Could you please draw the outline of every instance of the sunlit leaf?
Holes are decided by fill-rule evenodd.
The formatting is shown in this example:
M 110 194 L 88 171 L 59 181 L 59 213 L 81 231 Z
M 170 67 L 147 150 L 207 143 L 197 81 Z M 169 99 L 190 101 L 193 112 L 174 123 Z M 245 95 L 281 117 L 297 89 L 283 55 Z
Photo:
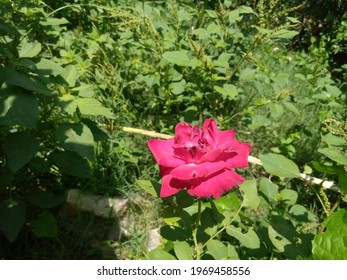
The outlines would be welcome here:
M 170 51 L 166 52 L 163 54 L 163 58 L 171 63 L 172 63 L 179 66 L 193 67 L 194 68 L 199 66 L 202 64 L 197 58 L 191 57 L 189 56 L 189 52 L 187 51 L 182 50 L 180 51 Z
M 263 154 L 259 156 L 260 159 L 266 171 L 271 174 L 275 175 L 279 177 L 288 178 L 293 178 L 300 177 L 300 172 L 298 166 L 292 161 L 281 155 L 270 153 L 266 154 Z
M 260 241 L 258 236 L 253 229 L 249 228 L 247 232 L 245 233 L 242 232 L 241 228 L 238 228 L 232 225 L 229 225 L 226 229 L 227 234 L 235 238 L 244 246 L 251 249 L 256 249 L 260 247 Z
M 193 253 L 192 249 L 189 244 L 185 241 L 179 241 L 174 244 L 174 250 L 176 255 L 179 260 L 192 260 L 193 258 Z
M 92 161 L 94 160 L 94 140 L 93 135 L 89 128 L 85 125 L 81 123 L 80 124 L 76 123 L 77 124 L 64 124 L 59 127 L 56 132 L 56 138 L 60 143 L 62 147 L 70 151 L 74 151 L 80 155 L 85 157 Z
M 256 183 L 256 180 L 247 180 L 242 184 L 241 183 L 240 188 L 242 192 L 243 196 L 243 200 L 242 205 L 246 207 L 250 207 L 254 209 L 256 209 L 258 206 L 260 202 L 260 199 L 258 195 Z
M 149 252 L 149 259 L 152 260 L 176 260 L 176 258 L 172 255 L 165 251 L 160 249 L 154 249 Z
M 312 251 L 314 259 L 327 260 L 347 260 L 347 240 L 346 236 L 347 228 L 347 209 L 340 209 L 327 218 L 322 224 L 327 228 L 324 232 L 317 235 L 316 236 L 313 241 L 313 247 Z

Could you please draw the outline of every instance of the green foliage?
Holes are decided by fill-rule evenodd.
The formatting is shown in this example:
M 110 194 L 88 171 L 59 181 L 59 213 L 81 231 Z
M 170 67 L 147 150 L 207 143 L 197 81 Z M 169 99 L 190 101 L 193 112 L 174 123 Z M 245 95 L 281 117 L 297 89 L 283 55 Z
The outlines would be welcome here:
M 324 221 L 323 224 L 326 228 L 325 232 L 319 234 L 314 238 L 313 243 L 313 256 L 315 259 L 334 260 L 342 260 L 347 258 L 347 254 L 345 233 L 347 228 L 347 214 L 346 209 L 341 209 L 333 214 Z
M 57 192 L 57 188 L 66 175 L 83 178 L 90 178 L 92 173 L 91 167 L 95 157 L 95 147 L 98 140 L 98 121 L 106 118 L 111 119 L 115 117 L 111 110 L 105 107 L 98 101 L 92 86 L 83 83 L 81 75 L 74 64 L 65 62 L 53 56 L 49 48 L 40 43 L 30 29 L 24 30 L 14 24 L 7 13 L 7 22 L 1 21 L 0 52 L 0 128 L 1 132 L 0 141 L 0 173 L 5 174 L 5 178 L 2 182 L 0 197 L 3 205 L 1 209 L 2 225 L 1 230 L 10 242 L 14 241 L 25 222 L 25 209 L 28 204 L 28 217 L 33 215 L 38 217 L 28 224 L 38 237 L 57 237 L 57 227 L 54 215 L 46 210 L 40 214 L 34 214 L 36 207 L 48 208 L 46 199 L 52 200 L 57 195 L 61 195 L 65 188 Z M 67 20 L 51 18 L 49 14 L 40 9 L 35 12 L 46 20 L 41 25 L 51 27 L 57 31 L 61 32 Z M 54 40 L 55 36 L 46 30 L 47 41 Z M 56 177 L 53 182 L 47 182 L 42 179 L 48 176 Z M 53 203 L 54 208 L 64 201 L 60 199 Z M 14 13 L 24 12 L 26 6 L 17 9 Z M 32 193 L 38 193 L 40 189 L 45 189 L 41 197 Z M 9 216 L 14 222 L 10 222 L 11 226 L 7 225 Z
M 252 155 L 260 157 L 264 167 L 251 166 L 242 175 L 247 178 L 244 184 L 218 199 L 198 202 L 184 192 L 163 201 L 163 209 L 154 212 L 162 217 L 150 222 L 161 227 L 160 232 L 164 241 L 162 247 L 144 253 L 145 236 L 125 243 L 135 247 L 125 258 L 176 259 L 298 259 L 346 258 L 341 251 L 327 243 L 330 237 L 341 243 L 343 223 L 342 214 L 345 208 L 347 187 L 345 109 L 346 105 L 344 60 L 346 23 L 343 17 L 345 13 L 343 1 L 321 1 L 318 10 L 308 1 L 238 1 L 148 1 L 58 0 L 54 1 L 2 1 L 0 13 L 0 231 L 12 246 L 0 239 L 1 247 L 8 248 L 5 252 L 15 252 L 12 248 L 21 248 L 24 240 L 31 240 L 35 244 L 45 244 L 55 249 L 45 251 L 59 252 L 59 247 L 72 248 L 82 256 L 79 245 L 88 248 L 92 242 L 76 234 L 74 245 L 56 245 L 62 240 L 70 240 L 74 230 L 63 230 L 60 214 L 66 189 L 73 187 L 104 195 L 121 195 L 132 197 L 134 192 L 148 193 L 156 204 L 160 188 L 157 172 L 146 146 L 146 139 L 120 132 L 122 126 L 141 127 L 172 135 L 174 126 L 179 121 L 198 123 L 207 117 L 215 118 L 220 129 L 236 128 L 237 138 L 252 143 Z M 342 192 L 334 193 L 300 180 L 300 173 L 308 170 L 311 175 L 335 181 Z M 137 222 L 143 231 L 149 230 L 143 218 L 147 211 L 140 212 Z M 71 226 L 79 229 L 80 225 L 75 219 Z M 327 231 L 321 233 L 322 220 Z M 199 214 L 202 222 L 197 224 Z

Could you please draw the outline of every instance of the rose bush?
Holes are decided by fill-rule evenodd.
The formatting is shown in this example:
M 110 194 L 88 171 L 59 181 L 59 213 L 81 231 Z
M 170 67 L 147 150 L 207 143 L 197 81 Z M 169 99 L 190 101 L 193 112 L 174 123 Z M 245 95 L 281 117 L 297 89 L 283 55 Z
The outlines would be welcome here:
M 218 130 L 216 123 L 213 119 L 206 119 L 203 125 L 202 130 L 198 125 L 192 126 L 188 123 L 178 123 L 175 128 L 175 136 L 167 140 L 157 140 L 153 139 L 148 142 L 148 146 L 160 168 L 160 174 L 162 177 L 162 185 L 160 193 L 161 197 L 171 196 L 184 189 L 192 196 L 205 198 L 212 197 L 217 198 L 235 186 L 243 182 L 244 178 L 235 172 L 232 168 L 240 168 L 248 166 L 248 156 L 251 149 L 249 144 L 235 140 L 235 130 L 230 130 L 222 131 Z

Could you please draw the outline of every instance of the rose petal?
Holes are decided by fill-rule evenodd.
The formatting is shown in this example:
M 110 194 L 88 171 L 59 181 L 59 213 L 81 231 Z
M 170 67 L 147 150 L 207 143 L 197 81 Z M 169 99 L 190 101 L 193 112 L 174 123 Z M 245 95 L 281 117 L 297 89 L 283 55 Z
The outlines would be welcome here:
M 213 119 L 207 119 L 204 121 L 203 128 L 203 134 L 202 136 L 206 141 L 211 148 L 214 148 L 216 144 L 218 141 L 218 129 L 216 123 Z
M 247 167 L 248 165 L 248 156 L 251 150 L 251 146 L 249 144 L 240 142 L 238 141 L 233 141 L 233 146 L 236 151 L 236 155 L 235 155 L 232 157 L 224 160 L 229 164 L 229 167 L 234 168 L 238 168 Z M 218 159 L 222 160 L 219 158 L 218 158 Z
M 180 181 L 176 179 L 176 181 L 171 175 L 167 175 L 162 177 L 162 184 L 160 192 L 160 197 L 167 197 L 175 194 L 184 189 L 187 185 L 187 183 L 185 182 Z
M 231 189 L 236 185 L 238 185 L 244 182 L 244 178 L 236 173 L 232 170 L 225 169 L 219 173 L 204 179 L 200 179 L 196 180 L 192 186 L 187 189 L 188 193 L 193 196 L 199 197 L 208 198 L 212 196 L 216 199 L 226 192 Z
M 234 140 L 236 134 L 234 130 L 229 130 L 223 131 L 217 130 L 217 134 L 218 140 L 217 147 L 218 147 L 225 144 L 230 142 L 230 141 Z
M 174 138 L 170 138 L 172 139 L 164 140 L 159 140 L 153 139 L 148 142 L 148 146 L 152 153 L 157 163 L 161 166 L 165 168 L 173 168 L 180 165 L 185 163 L 185 161 L 181 159 L 174 155 L 173 142 L 174 144 Z
M 181 165 L 171 170 L 170 174 L 175 178 L 179 179 L 180 180 L 190 180 L 198 178 L 205 178 L 210 176 L 222 170 L 226 167 L 226 162 L 218 161 L 220 162 L 209 162 L 200 164 L 196 164 L 192 163 Z

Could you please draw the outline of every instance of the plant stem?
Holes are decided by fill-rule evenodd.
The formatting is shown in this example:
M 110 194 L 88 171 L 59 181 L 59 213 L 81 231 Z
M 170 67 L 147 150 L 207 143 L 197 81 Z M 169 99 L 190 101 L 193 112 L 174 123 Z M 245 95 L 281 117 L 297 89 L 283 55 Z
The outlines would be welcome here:
M 200 253 L 200 248 L 199 244 L 197 240 L 197 234 L 200 222 L 201 216 L 201 208 L 202 202 L 201 204 L 201 199 L 198 199 L 198 208 L 197 217 L 195 225 L 195 229 L 194 227 L 192 234 L 196 252 L 196 260 L 200 260 L 200 256 L 201 252 Z

